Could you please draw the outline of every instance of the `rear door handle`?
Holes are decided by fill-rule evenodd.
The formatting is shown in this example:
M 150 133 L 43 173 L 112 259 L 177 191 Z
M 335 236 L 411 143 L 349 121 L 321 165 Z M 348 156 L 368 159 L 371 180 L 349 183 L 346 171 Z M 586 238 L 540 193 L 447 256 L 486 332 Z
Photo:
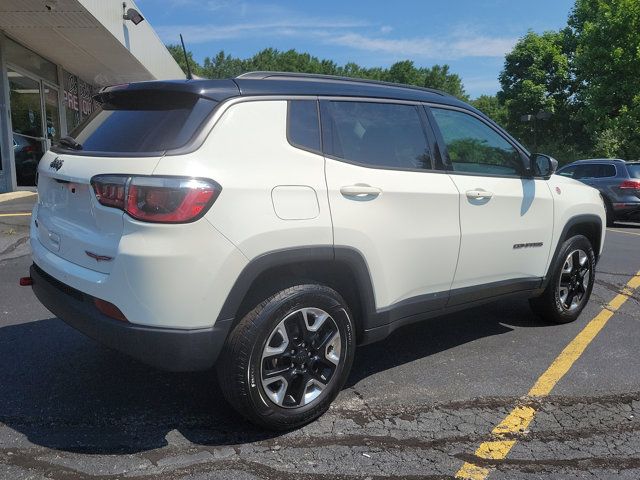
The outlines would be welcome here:
M 466 194 L 467 198 L 472 199 L 487 199 L 492 198 L 493 194 L 492 192 L 486 191 L 482 189 L 473 189 L 475 190 L 470 190 L 466 191 Z
M 357 185 L 344 186 L 340 188 L 340 193 L 345 196 L 356 196 L 354 197 L 363 196 L 379 196 L 382 192 L 381 188 L 373 187 L 368 185 L 364 185 L 356 184 Z

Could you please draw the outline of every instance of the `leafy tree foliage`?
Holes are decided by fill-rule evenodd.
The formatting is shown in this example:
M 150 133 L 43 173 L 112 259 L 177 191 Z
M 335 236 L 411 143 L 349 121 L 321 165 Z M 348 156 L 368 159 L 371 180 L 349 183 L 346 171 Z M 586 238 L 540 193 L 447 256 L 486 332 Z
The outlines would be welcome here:
M 230 78 L 249 71 L 279 71 L 324 74 L 385 81 L 439 89 L 462 99 L 468 100 L 461 78 L 456 74 L 450 73 L 448 65 L 435 65 L 429 68 L 416 67 L 411 60 L 398 61 L 388 68 L 365 68 L 351 62 L 341 66 L 330 60 L 320 59 L 307 53 L 301 53 L 294 50 L 282 51 L 268 47 L 247 59 L 235 58 L 221 50 L 214 58 L 206 57 L 201 65 L 195 62 L 190 51 L 188 54 L 193 74 L 205 78 Z M 171 45 L 167 47 L 185 73 L 186 65 L 181 47 L 177 45 Z
M 501 126 L 506 126 L 507 122 L 508 112 L 506 107 L 502 101 L 495 95 L 482 95 L 476 99 L 470 101 L 471 104 Z
M 577 0 L 569 21 L 568 33 L 574 46 L 573 62 L 578 83 L 577 100 L 582 106 L 581 113 L 595 141 L 595 150 L 597 154 L 627 158 L 640 158 L 640 2 L 636 0 Z

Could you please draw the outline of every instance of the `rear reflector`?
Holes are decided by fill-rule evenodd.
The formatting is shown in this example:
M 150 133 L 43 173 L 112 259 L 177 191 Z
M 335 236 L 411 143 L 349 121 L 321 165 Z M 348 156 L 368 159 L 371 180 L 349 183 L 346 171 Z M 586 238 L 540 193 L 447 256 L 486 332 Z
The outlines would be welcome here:
M 132 217 L 141 221 L 157 223 L 186 223 L 196 220 L 206 213 L 218 196 L 221 190 L 221 186 L 212 180 L 180 177 L 142 176 L 99 175 L 92 178 L 91 182 L 97 201 L 103 205 L 123 210 Z
M 19 280 L 19 285 L 22 286 L 28 286 L 33 285 L 33 281 L 31 277 L 21 277 Z
M 96 298 L 94 298 L 94 303 L 96 307 L 99 311 L 105 315 L 115 319 L 123 321 L 128 322 L 127 318 L 125 316 L 116 306 L 109 302 Z
M 619 188 L 624 189 L 629 189 L 640 190 L 640 180 L 625 180 L 620 184 Z

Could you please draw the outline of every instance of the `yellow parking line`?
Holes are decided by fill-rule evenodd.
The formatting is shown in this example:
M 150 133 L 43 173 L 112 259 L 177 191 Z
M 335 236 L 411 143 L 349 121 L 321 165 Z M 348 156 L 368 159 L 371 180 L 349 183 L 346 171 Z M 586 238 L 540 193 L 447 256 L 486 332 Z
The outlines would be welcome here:
M 538 398 L 547 396 L 558 382 L 567 372 L 618 309 L 622 306 L 635 290 L 640 287 L 640 271 L 632 277 L 620 293 L 605 306 L 562 351 L 545 372 L 541 375 L 528 393 L 529 397 Z M 475 452 L 475 456 L 480 459 L 493 460 L 501 460 L 505 458 L 515 444 L 514 435 L 525 431 L 535 416 L 536 410 L 533 405 L 525 405 L 515 407 L 504 420 L 492 430 L 492 440 L 482 443 Z M 456 478 L 472 480 L 485 480 L 490 473 L 490 469 L 470 462 L 465 462 L 457 473 Z M 510 434 L 511 438 L 504 438 Z
M 611 228 L 607 228 L 608 231 L 610 231 L 618 233 L 622 233 L 632 235 L 640 236 L 640 233 L 636 232 L 630 232 L 622 230 L 613 229 Z
M 0 214 L 0 217 L 6 217 L 23 216 L 29 216 L 32 214 L 30 213 L 7 213 L 3 214 Z

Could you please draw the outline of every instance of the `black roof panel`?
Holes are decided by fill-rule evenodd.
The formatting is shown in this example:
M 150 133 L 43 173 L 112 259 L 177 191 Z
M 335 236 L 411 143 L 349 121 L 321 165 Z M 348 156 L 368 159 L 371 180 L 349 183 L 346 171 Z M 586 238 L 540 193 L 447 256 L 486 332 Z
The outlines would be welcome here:
M 238 96 L 283 95 L 314 95 L 325 96 L 387 98 L 399 100 L 429 102 L 465 107 L 477 112 L 474 108 L 452 96 L 436 90 L 390 83 L 331 76 L 273 72 L 250 72 L 234 79 L 214 80 L 201 79 L 139 82 L 105 87 L 98 93 L 112 92 L 123 90 L 161 90 L 183 92 L 188 92 L 218 101 Z

